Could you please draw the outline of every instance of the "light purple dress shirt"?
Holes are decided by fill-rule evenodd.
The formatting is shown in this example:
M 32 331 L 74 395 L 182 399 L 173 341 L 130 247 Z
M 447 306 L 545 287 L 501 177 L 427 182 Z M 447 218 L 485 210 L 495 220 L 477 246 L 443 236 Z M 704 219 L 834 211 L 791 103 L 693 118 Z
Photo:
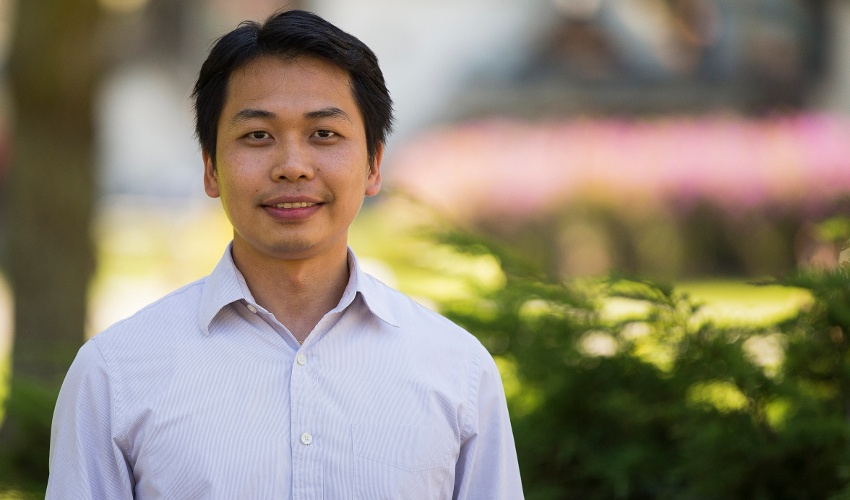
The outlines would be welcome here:
M 211 275 L 174 292 L 92 338 L 80 350 L 62 386 L 53 419 L 47 499 L 177 499 L 410 500 L 443 499 L 522 499 L 521 482 L 503 388 L 495 362 L 477 339 L 459 327 L 360 270 L 349 249 L 350 279 L 339 305 L 324 316 L 301 346 L 285 327 L 255 302 L 228 249 Z

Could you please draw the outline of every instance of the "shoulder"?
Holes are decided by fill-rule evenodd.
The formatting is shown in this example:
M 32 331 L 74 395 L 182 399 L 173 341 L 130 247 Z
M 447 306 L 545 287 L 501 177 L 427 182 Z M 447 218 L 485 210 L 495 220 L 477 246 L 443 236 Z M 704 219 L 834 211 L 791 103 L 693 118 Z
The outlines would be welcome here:
M 128 356 L 137 356 L 146 353 L 154 354 L 158 351 L 169 348 L 173 343 L 199 331 L 197 319 L 205 277 L 176 290 L 143 308 L 131 316 L 114 324 L 91 339 L 98 347 L 106 360 L 110 364 Z
M 116 405 L 116 411 L 123 412 L 132 401 L 143 401 L 145 392 L 157 387 L 157 382 L 168 378 L 180 361 L 179 353 L 196 352 L 192 348 L 204 338 L 198 326 L 198 311 L 205 278 L 180 288 L 143 308 L 128 318 L 118 322 L 91 338 L 78 353 L 76 363 L 90 366 L 89 371 L 93 369 L 103 371 Z M 97 363 L 91 362 L 99 356 Z
M 418 303 L 413 299 L 369 276 L 374 281 L 376 294 L 383 297 L 398 325 L 397 335 L 390 337 L 404 346 L 405 362 L 400 364 L 407 375 L 412 372 L 419 373 L 438 388 L 441 395 L 453 395 L 449 400 L 458 401 L 466 414 L 461 434 L 465 436 L 477 429 L 477 407 L 492 408 L 494 404 L 504 406 L 504 393 L 498 368 L 493 357 L 476 337 L 444 316 Z
M 491 356 L 478 339 L 463 328 L 440 314 L 420 304 L 405 294 L 364 273 L 370 282 L 370 289 L 376 297 L 372 297 L 384 305 L 396 323 L 403 337 L 415 343 L 422 343 L 427 346 L 426 351 L 445 353 L 450 352 L 469 358 L 478 364 L 487 360 L 492 363 Z
M 89 339 L 78 351 L 76 356 L 66 376 L 63 386 L 67 385 L 78 386 L 82 384 L 84 380 L 95 378 L 102 380 L 108 380 L 108 371 L 106 363 L 102 353 L 97 343 L 94 339 Z
M 174 291 L 154 302 L 144 307 L 131 316 L 116 323 L 94 337 L 100 342 L 127 334 L 142 328 L 149 329 L 152 323 L 168 322 L 178 318 L 193 316 L 197 316 L 201 295 L 206 277 L 182 287 Z

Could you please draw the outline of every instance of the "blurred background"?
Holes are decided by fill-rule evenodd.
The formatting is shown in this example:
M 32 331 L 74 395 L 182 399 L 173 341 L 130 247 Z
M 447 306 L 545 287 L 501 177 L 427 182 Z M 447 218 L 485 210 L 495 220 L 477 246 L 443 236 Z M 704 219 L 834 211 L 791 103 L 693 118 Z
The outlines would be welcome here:
M 0 356 L 0 396 L 6 400 L 0 448 L 0 499 L 43 496 L 50 418 L 58 387 L 81 342 L 160 297 L 211 272 L 232 235 L 218 202 L 203 195 L 201 154 L 193 135 L 192 84 L 212 42 L 245 19 L 262 20 L 279 8 L 309 9 L 358 37 L 376 52 L 395 103 L 396 125 L 384 158 L 385 191 L 367 202 L 351 230 L 351 243 L 367 271 L 476 333 L 497 359 L 506 385 L 528 498 L 845 498 L 850 492 L 850 365 L 845 365 L 850 319 L 844 252 L 850 231 L 850 7 L 846 0 L 291 0 L 0 0 Z M 755 284 L 781 276 L 781 284 Z

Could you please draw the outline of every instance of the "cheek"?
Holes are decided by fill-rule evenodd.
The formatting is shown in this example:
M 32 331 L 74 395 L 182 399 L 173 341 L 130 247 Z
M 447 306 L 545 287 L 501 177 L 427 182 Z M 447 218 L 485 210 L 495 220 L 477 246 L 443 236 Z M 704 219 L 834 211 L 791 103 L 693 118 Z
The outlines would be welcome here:
M 249 168 L 253 169 L 259 166 L 267 164 L 273 160 L 275 155 L 278 153 L 277 148 L 271 147 L 254 147 L 248 146 L 237 141 L 232 141 L 225 149 L 221 151 L 222 160 L 233 170 Z
M 336 172 L 331 181 L 334 185 L 339 195 L 352 199 L 357 199 L 365 196 L 365 189 L 366 173 L 359 168 L 354 168 L 350 167 L 342 172 Z M 328 172 L 324 177 L 330 179 L 331 177 Z
M 223 155 L 224 167 L 218 170 L 227 172 L 223 175 L 220 172 L 219 181 L 219 185 L 225 190 L 233 194 L 238 193 L 255 193 L 260 191 L 260 184 L 266 170 L 264 160 L 261 156 L 236 152 Z
M 244 182 L 244 174 L 237 169 L 235 172 L 232 168 L 228 168 L 226 174 L 222 175 L 220 170 L 218 181 L 220 196 L 223 204 L 227 207 L 233 206 L 234 202 L 240 200 L 245 197 L 244 192 L 247 190 Z
M 257 155 L 248 154 L 242 151 L 234 151 L 225 155 L 224 159 L 231 177 L 243 178 L 248 173 L 255 170 L 261 163 L 261 158 L 258 158 Z
M 318 153 L 316 165 L 320 165 L 325 166 L 329 169 L 337 170 L 350 169 L 355 165 L 365 165 L 368 163 L 367 158 L 365 144 L 361 145 L 361 141 L 355 139 L 346 141 L 336 147 L 327 149 Z

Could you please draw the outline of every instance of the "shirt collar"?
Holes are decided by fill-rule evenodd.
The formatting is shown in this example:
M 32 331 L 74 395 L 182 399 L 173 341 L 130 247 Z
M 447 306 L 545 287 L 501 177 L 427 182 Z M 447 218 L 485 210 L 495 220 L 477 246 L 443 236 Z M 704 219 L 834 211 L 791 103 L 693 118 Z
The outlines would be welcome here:
M 400 326 L 391 311 L 389 306 L 390 298 L 389 293 L 391 289 L 370 275 L 362 271 L 359 265 L 356 257 L 352 249 L 348 247 L 349 268 L 354 271 L 351 274 L 354 281 L 353 284 L 353 289 L 359 292 L 365 304 L 372 313 L 390 326 L 396 327 Z M 348 286 L 352 286 L 351 281 Z
M 205 280 L 199 308 L 198 323 L 200 329 L 205 335 L 209 335 L 209 327 L 214 318 L 225 306 L 240 300 L 256 305 L 243 277 L 235 265 L 231 253 L 232 241 L 213 271 Z M 349 270 L 351 270 L 349 280 L 340 302 L 332 311 L 342 311 L 352 303 L 359 292 L 369 310 L 380 319 L 391 326 L 398 327 L 398 323 L 388 307 L 388 298 L 386 288 L 375 279 L 361 270 L 353 250 L 349 246 L 348 251 Z

